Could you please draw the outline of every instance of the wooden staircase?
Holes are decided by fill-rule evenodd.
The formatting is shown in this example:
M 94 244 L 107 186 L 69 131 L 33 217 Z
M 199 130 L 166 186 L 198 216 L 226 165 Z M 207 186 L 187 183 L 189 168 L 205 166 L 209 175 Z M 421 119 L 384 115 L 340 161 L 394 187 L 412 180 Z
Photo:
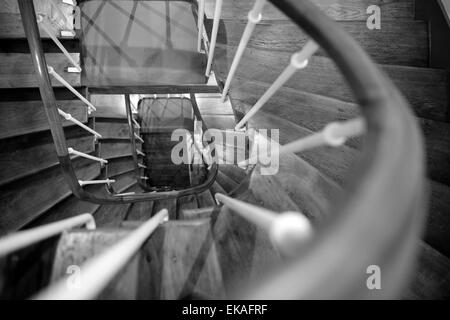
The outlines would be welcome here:
M 208 189 L 188 195 L 141 202 L 103 205 L 81 200 L 72 193 L 61 172 L 40 98 L 29 53 L 16 43 L 24 37 L 19 22 L 1 18 L 11 7 L 0 6 L 0 36 L 5 44 L 0 50 L 0 204 L 0 236 L 19 229 L 25 230 L 85 213 L 93 214 L 97 230 L 73 229 L 0 259 L 0 299 L 25 299 L 66 276 L 68 266 L 81 264 L 109 248 L 163 209 L 168 209 L 169 221 L 161 225 L 98 298 L 103 299 L 219 299 L 231 297 L 286 262 L 286 258 L 275 248 L 266 232 L 246 220 L 229 208 L 217 204 L 214 195 L 220 193 L 278 212 L 291 211 L 302 212 L 317 229 L 333 216 L 333 200 L 339 198 L 348 183 L 348 175 L 358 162 L 366 144 L 363 138 L 352 138 L 339 148 L 324 147 L 298 154 L 288 153 L 281 158 L 278 174 L 266 176 L 251 168 L 243 169 L 235 164 L 221 164 L 214 182 Z M 425 235 L 419 240 L 421 251 L 416 271 L 400 297 L 407 299 L 448 299 L 450 292 L 449 202 L 450 190 L 449 98 L 447 71 L 429 68 L 429 39 L 427 22 L 414 20 L 414 1 L 318 0 L 317 4 L 359 42 L 407 97 L 422 127 L 426 142 L 428 173 L 431 200 Z M 305 44 L 306 36 L 282 13 L 268 2 L 265 8 L 263 20 L 256 28 L 231 87 L 229 100 L 223 103 L 218 93 L 194 93 L 193 114 L 199 113 L 207 128 L 223 131 L 232 128 L 261 96 L 288 63 L 291 55 Z M 279 128 L 281 145 L 320 130 L 331 121 L 351 119 L 359 115 L 359 109 L 342 75 L 325 52 L 321 51 L 310 60 L 308 68 L 300 71 L 248 122 L 249 129 Z M 91 93 L 83 86 L 100 75 L 94 66 L 87 83 L 79 74 L 65 74 L 65 78 L 94 104 L 98 110 L 91 114 L 73 94 L 53 82 L 59 107 L 101 134 L 102 139 L 95 139 L 67 121 L 63 123 L 68 145 L 79 151 L 108 160 L 107 177 L 115 180 L 114 191 L 118 193 L 145 193 L 137 182 L 125 105 L 125 95 L 97 92 Z M 224 82 L 244 28 L 246 15 L 254 2 L 249 0 L 231 0 L 224 3 L 213 71 L 220 83 Z M 79 180 L 102 179 L 104 172 L 99 164 L 79 157 L 73 157 L 72 162 Z M 382 30 L 369 31 L 365 26 L 366 9 L 369 4 L 379 4 L 383 11 Z M 68 62 L 48 44 L 47 61 L 62 75 Z M 231 145 L 216 145 L 219 158 L 250 152 Z M 96 195 L 109 194 L 104 185 L 90 185 L 83 188 Z M 212 18 L 215 1 L 207 0 L 207 18 Z M 198 84 L 204 80 L 198 73 L 192 75 Z M 72 53 L 77 60 L 81 56 L 78 50 Z M 138 142 L 138 149 L 148 152 L 142 144 Z M 120 78 L 116 84 L 125 85 Z M 94 8 L 100 4 L 92 0 Z M 141 155 L 138 161 L 146 163 Z

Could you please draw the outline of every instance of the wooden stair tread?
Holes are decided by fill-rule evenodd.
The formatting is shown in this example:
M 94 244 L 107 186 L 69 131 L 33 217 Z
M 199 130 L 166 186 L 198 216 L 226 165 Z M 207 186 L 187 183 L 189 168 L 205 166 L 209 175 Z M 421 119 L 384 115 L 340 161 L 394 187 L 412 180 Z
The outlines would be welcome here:
M 232 129 L 234 128 L 236 124 L 235 120 L 234 115 L 204 115 L 202 117 L 205 124 L 209 129 Z
M 127 156 L 131 156 L 132 154 L 130 141 L 124 140 L 102 140 L 100 148 L 100 156 L 105 159 L 109 159 Z M 138 150 L 142 150 L 142 144 L 137 142 L 136 146 Z
M 432 181 L 430 182 L 431 190 L 430 198 L 431 198 L 426 225 L 424 240 L 434 248 L 446 256 L 450 258 L 450 207 L 448 199 L 450 199 L 450 187 L 447 185 Z
M 428 245 L 420 241 L 419 248 L 419 255 L 418 264 L 412 277 L 410 285 L 402 297 L 409 300 L 413 299 L 428 300 L 441 300 L 450 298 L 450 260 Z
M 215 205 L 215 201 L 213 196 L 212 195 L 210 190 L 209 189 L 197 194 L 198 207 L 201 208 L 207 207 L 211 207 Z
M 238 185 L 238 183 L 233 180 L 219 170 L 217 174 L 216 180 L 224 190 L 228 193 L 235 189 Z
M 278 252 L 273 246 L 266 231 L 261 230 L 228 208 L 223 205 L 213 225 L 214 236 L 226 292 L 231 293 L 247 287 L 248 282 L 260 279 L 265 276 L 267 271 L 277 266 L 281 263 L 281 258 Z M 258 205 L 258 201 L 250 191 L 247 191 L 236 197 L 241 200 Z
M 195 94 L 196 102 L 199 110 L 202 116 L 207 115 L 234 115 L 233 110 L 231 105 L 228 100 L 224 102 L 221 101 L 221 94 L 215 93 L 217 94 Z
M 8 13 L 0 12 L 0 39 L 11 39 L 26 38 L 25 32 L 23 26 L 22 19 L 20 13 Z M 44 29 L 38 25 L 39 29 L 40 37 L 46 39 L 51 38 Z M 56 36 L 60 38 L 60 32 L 54 27 L 50 27 L 51 33 Z M 78 32 L 75 32 L 75 37 L 73 38 L 78 38 Z
M 37 76 L 36 78 L 34 66 L 32 62 L 30 54 L 20 53 L 0 53 L 0 88 L 23 88 L 38 87 Z M 81 86 L 80 73 L 69 73 L 64 70 L 71 64 L 62 53 L 46 53 L 45 58 L 48 65 L 53 67 L 57 73 L 63 77 L 68 83 L 74 87 Z M 63 85 L 50 75 L 52 86 L 57 87 L 62 87 Z M 79 63 L 80 53 L 71 53 L 72 58 Z
M 0 119 L 8 119 L 0 122 L 0 139 L 20 135 L 47 130 L 49 130 L 48 121 L 44 111 L 43 101 L 22 101 L 18 102 L 14 101 L 4 102 L 0 102 Z M 57 102 L 59 108 L 65 112 L 70 114 L 76 119 L 83 123 L 87 123 L 87 108 L 80 100 L 59 100 Z M 63 126 L 73 126 L 73 123 L 61 118 Z
M 53 140 L 49 132 L 41 132 L 43 133 L 11 138 L 0 141 L 0 185 L 2 185 L 49 168 L 60 164 L 56 152 Z M 84 153 L 91 153 L 95 150 L 93 135 L 86 135 L 85 131 L 78 127 L 72 127 L 65 130 L 67 140 L 67 146 Z
M 224 285 L 215 242 L 211 232 L 209 219 L 194 221 L 175 221 L 166 223 L 156 230 L 145 246 L 144 250 L 149 257 L 150 281 L 147 285 L 151 293 L 150 299 L 188 299 L 193 293 L 202 292 L 206 297 L 218 299 L 225 298 Z
M 337 24 L 360 44 L 363 49 L 378 63 L 392 65 L 398 65 L 424 67 L 428 67 L 428 24 L 423 21 L 383 21 L 383 27 L 375 32 L 367 28 L 366 21 L 342 21 Z M 257 24 L 248 45 L 251 48 L 277 51 L 298 52 L 310 38 L 291 21 L 276 21 L 267 21 Z M 218 42 L 225 45 L 234 46 L 238 45 L 242 36 L 247 20 L 225 19 L 223 23 L 223 27 L 219 29 Z M 322 56 L 326 55 L 322 49 L 316 54 Z
M 383 15 L 383 19 L 388 20 L 412 20 L 414 17 L 414 4 L 412 0 L 389 1 L 377 0 L 317 0 L 313 2 L 320 7 L 328 16 L 336 20 L 361 20 L 366 21 L 368 16 L 366 12 L 368 6 L 373 5 L 379 5 L 382 9 Z M 254 2 L 249 0 L 232 0 L 228 1 L 224 1 L 221 19 L 245 19 L 252 7 Z M 270 3 L 266 3 L 263 12 L 263 20 L 283 20 L 288 19 L 283 13 Z M 215 0 L 206 0 L 205 12 L 209 20 L 213 18 Z
M 182 212 L 185 210 L 196 209 L 198 208 L 198 204 L 197 200 L 196 195 L 187 195 L 189 196 L 185 196 L 178 198 L 177 213 L 177 218 L 179 219 L 181 215 L 182 217 Z
M 153 209 L 154 203 L 153 201 L 144 201 L 146 202 L 141 202 L 133 203 L 127 215 L 126 220 L 131 221 L 145 221 L 151 218 L 152 213 Z
M 338 148 L 327 147 L 317 148 L 313 150 L 302 152 L 299 156 L 307 161 L 325 175 L 342 184 L 348 179 L 348 174 L 357 162 L 360 154 L 357 150 L 346 146 L 342 146 Z M 249 126 L 256 128 L 276 128 L 280 130 L 279 132 L 280 146 L 304 137 L 310 135 L 312 131 L 280 118 L 271 114 L 260 111 L 249 121 Z
M 102 135 L 102 139 L 121 139 L 130 140 L 130 131 L 129 127 L 127 123 L 115 122 L 110 122 L 96 121 L 95 129 L 98 133 Z
M 152 216 L 156 214 L 163 209 L 167 209 L 169 213 L 169 220 L 176 220 L 177 218 L 177 199 L 175 198 L 168 198 L 170 199 L 157 200 L 154 205 L 153 210 Z
M 3 188 L 0 198 L 0 206 L 3 210 L 0 219 L 0 234 L 4 234 L 9 231 L 16 230 L 22 227 L 71 194 L 71 192 L 59 167 L 53 167 L 38 174 L 27 177 L 8 184 L 7 189 Z M 100 168 L 99 164 L 87 159 L 77 159 L 72 161 L 78 179 L 83 180 L 91 180 L 96 178 L 100 173 Z
M 82 213 L 88 213 L 93 215 L 101 206 L 101 205 L 86 201 L 81 200 L 73 194 L 58 203 L 36 219 L 26 226 L 26 228 L 30 228 L 42 225 L 64 219 L 70 218 L 78 215 Z M 135 180 L 129 178 L 129 174 L 120 174 L 120 175 L 109 177 L 116 180 L 115 187 L 117 192 L 122 193 L 120 192 L 130 191 L 132 187 L 136 184 Z M 104 185 L 88 185 L 83 188 L 88 192 L 99 196 L 106 195 L 106 189 Z M 97 177 L 94 179 L 98 179 L 101 177 Z
M 135 170 L 135 164 L 134 166 L 133 158 L 129 156 L 124 157 L 111 159 L 108 161 L 107 168 L 108 176 L 114 176 L 131 171 Z
M 214 207 L 210 206 L 212 207 L 206 207 L 194 209 L 184 209 L 180 212 L 180 216 L 179 219 L 182 220 L 187 220 L 206 219 L 211 218 L 211 216 L 214 210 Z
M 222 164 L 219 166 L 219 170 L 227 176 L 237 183 L 241 183 L 243 179 L 247 176 L 247 174 L 245 170 L 235 165 L 226 164 Z
M 425 118 L 442 121 L 446 121 L 447 93 L 446 95 L 447 78 L 444 70 L 425 68 L 403 66 L 381 65 L 382 68 L 390 79 L 394 82 L 409 101 L 418 115 Z M 341 74 L 336 68 L 333 61 L 326 57 L 314 56 L 310 60 L 308 67 L 298 72 L 286 83 L 285 87 L 327 96 L 349 102 L 354 102 L 354 98 Z M 235 77 L 241 81 L 257 79 L 263 82 L 272 83 L 289 63 L 291 53 L 260 50 L 249 48 L 245 52 Z M 235 47 L 218 45 L 216 49 L 216 73 L 220 78 L 225 79 L 228 72 L 228 68 L 234 56 Z M 230 90 L 233 92 L 234 84 Z M 261 69 L 261 65 L 266 66 Z

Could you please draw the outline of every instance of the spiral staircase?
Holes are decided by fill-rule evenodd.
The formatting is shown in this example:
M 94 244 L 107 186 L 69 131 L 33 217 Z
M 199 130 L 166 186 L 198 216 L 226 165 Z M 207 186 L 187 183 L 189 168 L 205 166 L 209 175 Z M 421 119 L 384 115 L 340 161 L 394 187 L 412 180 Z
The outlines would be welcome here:
M 1 149 L 0 184 L 0 254 L 0 292 L 1 299 L 86 299 L 213 299 L 236 298 L 277 299 L 323 298 L 381 299 L 444 299 L 449 297 L 449 201 L 450 197 L 448 91 L 447 70 L 430 67 L 430 22 L 416 19 L 414 0 L 382 1 L 321 0 L 312 5 L 307 1 L 267 1 L 247 44 L 229 87 L 226 83 L 255 1 L 174 1 L 78 1 L 80 29 L 69 38 L 56 35 L 82 72 L 67 69 L 69 62 L 39 21 L 39 9 L 27 0 L 7 0 L 0 5 L 0 36 L 2 40 L 0 67 L 0 137 Z M 262 140 L 259 129 L 279 129 L 279 148 L 295 141 L 304 141 L 331 123 L 343 122 L 362 117 L 368 125 L 364 135 L 349 137 L 344 144 L 281 153 L 278 173 L 265 176 L 261 164 L 251 165 L 235 160 L 248 158 Z M 180 168 L 167 161 L 175 142 L 169 138 L 172 131 L 183 126 L 193 134 L 200 123 L 200 133 L 229 134 L 246 142 L 241 146 L 209 137 L 199 143 L 215 148 L 213 163 L 201 152 L 195 142 L 190 145 L 200 164 Z M 274 213 L 301 213 L 312 232 L 292 253 L 276 242 L 264 223 Z M 269 98 L 249 120 L 244 118 L 261 99 L 291 60 L 292 55 L 308 45 L 311 38 L 322 47 Z M 80 266 L 93 281 L 107 273 L 103 285 L 85 295 L 66 289 L 72 266 Z M 367 6 L 377 4 L 382 9 L 382 28 L 374 31 L 366 28 Z M 382 286 L 380 290 L 369 290 L 366 281 L 370 265 L 380 266 Z M 16 236 L 28 235 L 47 227 L 48 237 L 20 246 Z M 197 49 L 197 23 L 205 17 L 199 44 Z M 7 239 L 15 239 L 16 250 L 4 250 Z M 69 220 L 56 234 L 48 229 Z M 244 130 L 233 130 L 245 119 Z M 218 2 L 222 8 L 217 20 Z M 213 73 L 203 74 L 211 66 Z

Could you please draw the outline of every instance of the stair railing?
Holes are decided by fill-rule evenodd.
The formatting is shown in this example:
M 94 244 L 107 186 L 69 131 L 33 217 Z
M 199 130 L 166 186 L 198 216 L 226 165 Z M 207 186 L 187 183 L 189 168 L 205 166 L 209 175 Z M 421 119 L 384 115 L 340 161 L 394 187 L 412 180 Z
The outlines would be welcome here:
M 214 56 L 215 48 L 216 44 L 219 25 L 221 14 L 223 2 L 223 0 L 216 0 L 215 7 L 213 23 L 211 38 L 208 57 L 207 66 L 205 74 L 209 77 L 211 72 L 213 58 Z
M 300 52 L 291 57 L 291 63 L 275 82 L 236 126 L 238 130 L 256 113 L 297 70 L 307 66 L 309 58 L 321 47 L 335 63 L 346 79 L 362 110 L 362 117 L 344 122 L 328 124 L 322 131 L 280 147 L 280 154 L 286 152 L 299 152 L 322 146 L 340 146 L 349 138 L 365 133 L 365 141 L 360 164 L 352 169 L 352 179 L 346 182 L 343 197 L 328 206 L 334 211 L 330 220 L 314 232 L 314 236 L 306 242 L 302 251 L 290 263 L 270 275 L 265 275 L 267 280 L 252 284 L 236 295 L 241 298 L 260 299 L 283 299 L 378 298 L 386 299 L 395 297 L 406 283 L 416 257 L 416 240 L 422 231 L 426 200 L 423 140 L 417 122 L 406 101 L 395 86 L 378 68 L 356 42 L 315 6 L 310 1 L 284 0 L 269 0 L 273 4 L 308 34 L 311 38 Z M 264 209 L 245 204 L 219 194 L 217 200 L 269 232 L 273 215 Z M 384 277 L 382 290 L 372 291 L 366 285 L 368 267 L 378 265 Z M 228 82 L 227 91 L 243 49 L 242 47 L 234 59 Z M 249 39 L 249 30 L 240 43 L 247 43 Z
M 37 20 L 37 21 L 42 27 L 42 28 L 58 47 L 62 52 L 75 68 L 77 73 L 82 71 L 82 70 L 78 63 L 77 63 L 66 49 L 59 39 L 52 33 L 47 24 L 48 24 L 48 20 L 47 16 L 40 14 L 39 13 Z
M 91 102 L 84 97 L 57 73 L 52 67 L 47 65 L 44 54 L 38 28 L 36 15 L 33 2 L 26 0 L 18 0 L 23 25 L 29 46 L 32 60 L 38 80 L 39 89 L 43 103 L 46 116 L 48 120 L 56 151 L 63 174 L 73 194 L 77 197 L 83 200 L 99 204 L 119 204 L 172 198 L 176 198 L 181 196 L 190 195 L 207 190 L 214 182 L 217 174 L 218 166 L 214 165 L 208 173 L 207 178 L 203 184 L 182 190 L 164 192 L 132 194 L 131 193 L 119 194 L 109 194 L 100 196 L 90 193 L 83 189 L 84 185 L 91 184 L 104 183 L 109 187 L 114 180 L 110 179 L 87 181 L 78 180 L 76 174 L 71 162 L 70 153 L 85 157 L 89 156 L 68 148 L 66 142 L 65 136 L 61 120 L 61 116 L 75 123 L 87 131 L 86 125 L 80 126 L 80 122 L 75 120 L 70 115 L 63 113 L 58 108 L 57 103 L 50 79 L 50 74 L 88 106 L 89 113 L 97 110 Z M 95 157 L 90 160 L 98 161 L 105 165 L 107 160 Z M 93 130 L 87 130 L 98 138 L 102 136 Z M 135 120 L 133 120 L 134 126 L 139 127 Z M 144 155 L 138 149 L 137 154 Z
M 280 75 L 260 98 L 256 103 L 245 115 L 239 122 L 235 127 L 235 130 L 241 130 L 248 120 L 255 115 L 257 111 L 261 109 L 267 102 L 297 71 L 306 68 L 308 64 L 308 60 L 319 48 L 315 42 L 310 40 L 305 45 L 302 50 L 298 52 L 291 56 L 290 63 Z M 229 81 L 231 82 L 231 78 Z
M 95 220 L 91 214 L 82 214 L 77 216 L 51 223 L 31 229 L 19 231 L 0 238 L 0 257 L 3 257 L 21 249 L 57 235 L 67 230 L 77 227 L 84 226 L 89 230 L 94 230 L 96 227 Z
M 313 235 L 313 230 L 310 221 L 302 214 L 298 212 L 287 212 L 279 213 L 241 201 L 219 193 L 215 195 L 216 202 L 223 204 L 247 220 L 251 222 L 269 234 L 270 239 L 276 248 L 280 250 L 284 254 L 290 256 L 296 256 L 300 251 L 306 245 Z
M 356 118 L 351 120 L 336 122 L 332 122 L 328 124 L 320 131 L 303 138 L 296 140 L 284 145 L 280 146 L 278 152 L 280 157 L 285 154 L 291 153 L 295 153 L 295 154 L 307 151 L 313 149 L 326 146 L 333 147 L 338 147 L 343 145 L 348 139 L 360 136 L 364 134 L 366 130 L 365 120 L 361 118 Z M 246 166 L 250 164 L 256 164 L 258 161 L 258 156 L 257 154 L 238 164 L 241 166 Z
M 222 102 L 225 102 L 228 92 L 230 88 L 231 82 L 236 72 L 241 58 L 249 41 L 254 30 L 256 25 L 261 21 L 262 17 L 262 11 L 265 4 L 267 0 L 256 0 L 252 9 L 248 13 L 247 17 L 248 21 L 243 33 L 234 58 L 231 66 L 229 72 L 222 94 Z
M 38 300 L 86 300 L 96 298 L 110 282 L 125 266 L 157 228 L 163 223 L 168 220 L 169 215 L 167 209 L 163 209 L 136 229 L 130 232 L 130 234 L 108 249 L 91 259 L 87 260 L 84 264 L 80 266 L 82 273 L 81 283 L 79 288 L 69 288 L 65 279 L 60 280 L 36 295 L 33 299 Z

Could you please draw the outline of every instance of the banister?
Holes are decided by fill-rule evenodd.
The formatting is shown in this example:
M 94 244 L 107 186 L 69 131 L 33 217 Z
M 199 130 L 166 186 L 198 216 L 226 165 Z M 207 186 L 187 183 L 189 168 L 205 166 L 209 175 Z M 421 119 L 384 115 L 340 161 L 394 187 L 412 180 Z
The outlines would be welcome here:
M 360 118 L 351 119 L 351 120 L 336 122 L 332 122 L 328 124 L 320 131 L 313 133 L 310 135 L 288 143 L 279 147 L 278 152 L 279 156 L 289 153 L 298 153 L 324 146 L 337 147 L 341 146 L 350 138 L 359 136 L 365 133 L 366 128 L 364 119 Z M 238 164 L 244 166 L 251 164 L 256 164 L 258 155 L 256 155 Z
M 268 233 L 274 246 L 287 255 L 296 255 L 305 245 L 311 238 L 313 234 L 311 223 L 303 214 L 296 212 L 289 212 L 277 213 L 267 209 L 253 205 L 237 199 L 232 198 L 223 194 L 217 193 L 215 196 L 216 201 L 223 204 L 238 214 L 259 227 Z
M 157 228 L 159 225 L 168 220 L 168 213 L 167 209 L 163 209 L 139 227 L 117 243 L 96 256 L 88 260 L 80 267 L 82 274 L 81 283 L 79 288 L 69 288 L 64 278 L 36 295 L 33 299 L 38 300 L 86 300 L 96 298 L 101 292 L 130 260 Z
M 302 49 L 302 50 L 296 53 L 291 56 L 290 63 L 273 83 L 254 105 L 245 115 L 239 122 L 235 127 L 235 130 L 241 130 L 242 128 L 249 119 L 256 114 L 256 112 L 262 108 L 265 104 L 298 70 L 305 68 L 308 64 L 308 60 L 319 48 L 317 44 L 313 41 L 309 40 Z
M 423 141 L 418 124 L 406 101 L 393 84 L 378 68 L 356 42 L 334 22 L 309 1 L 285 0 L 269 0 L 279 9 L 289 17 L 326 51 L 344 75 L 361 108 L 367 131 L 361 162 L 356 168 L 352 168 L 353 178 L 346 185 L 345 192 L 339 202 L 329 205 L 333 210 L 332 218 L 318 231 L 305 254 L 275 273 L 266 276 L 266 280 L 253 285 L 237 295 L 244 298 L 259 299 L 282 299 L 379 298 L 386 299 L 395 297 L 408 279 L 415 257 L 415 240 L 422 230 L 426 195 L 424 188 L 425 179 Z M 377 265 L 382 271 L 385 279 L 382 290 L 372 291 L 366 287 L 366 269 L 372 265 Z
M 78 120 L 74 118 L 71 114 L 67 113 L 60 109 L 58 109 L 58 113 L 68 121 L 69 121 L 75 124 L 80 127 L 96 136 L 98 138 L 102 138 L 102 135 L 97 132 L 84 124 Z
M 87 105 L 89 109 L 89 113 L 93 112 L 91 111 L 96 111 L 96 109 L 90 101 L 89 101 L 84 97 L 76 90 L 60 75 L 55 71 L 53 67 L 49 66 L 47 66 L 48 72 L 48 74 L 52 75 L 55 79 L 63 85 L 81 100 L 81 101 Z
M 85 225 L 86 229 L 92 230 L 96 228 L 95 220 L 92 215 L 86 213 L 70 218 L 51 223 L 31 229 L 19 231 L 1 238 L 0 239 L 0 257 L 3 257 L 11 253 L 61 233 L 66 230 Z
M 38 23 L 40 23 L 43 29 L 63 53 L 66 57 L 76 69 L 79 72 L 83 71 L 82 70 L 78 63 L 77 63 L 63 45 L 59 40 L 49 29 L 47 25 L 47 21 L 46 19 L 47 17 L 41 14 L 39 14 L 37 20 Z
M 262 10 L 267 0 L 256 0 L 252 8 L 248 13 L 248 20 L 231 65 L 222 93 L 222 102 L 225 102 L 227 94 L 229 90 L 231 83 L 243 54 L 253 32 L 255 28 L 256 24 L 260 22 L 262 18 Z

